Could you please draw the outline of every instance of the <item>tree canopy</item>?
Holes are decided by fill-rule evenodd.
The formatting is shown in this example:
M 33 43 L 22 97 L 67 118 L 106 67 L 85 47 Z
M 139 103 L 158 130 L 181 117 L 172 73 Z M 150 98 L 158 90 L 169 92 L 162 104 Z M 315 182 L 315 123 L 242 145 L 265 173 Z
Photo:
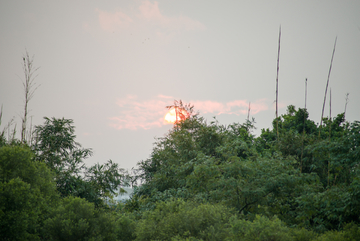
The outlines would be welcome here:
M 119 164 L 111 160 L 88 167 L 84 162 L 92 153 L 91 148 L 83 148 L 76 140 L 74 122 L 70 119 L 45 118 L 44 124 L 35 126 L 31 144 L 5 137 L 4 130 L 0 134 L 0 235 L 3 240 L 357 240 L 360 234 L 360 121 L 346 122 L 342 113 L 333 118 L 325 118 L 321 127 L 311 120 L 306 109 L 289 106 L 286 113 L 273 121 L 273 128 L 263 129 L 258 137 L 254 135 L 255 120 L 247 120 L 243 123 L 234 123 L 226 126 L 221 124 L 215 119 L 209 122 L 194 111 L 194 107 L 179 101 L 168 107 L 186 112 L 186 118 L 180 118 L 169 132 L 157 139 L 148 159 L 140 161 L 137 168 L 128 173 L 119 168 Z M 116 203 L 110 199 L 129 182 L 135 189 L 129 200 Z M 277 121 L 278 134 L 275 127 Z

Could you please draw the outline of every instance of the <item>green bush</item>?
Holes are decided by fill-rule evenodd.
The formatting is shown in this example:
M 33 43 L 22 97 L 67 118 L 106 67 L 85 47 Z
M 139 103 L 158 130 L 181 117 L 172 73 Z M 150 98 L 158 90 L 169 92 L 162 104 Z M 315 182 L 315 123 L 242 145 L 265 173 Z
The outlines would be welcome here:
M 315 241 L 353 241 L 360 240 L 360 227 L 357 225 L 353 223 L 351 223 L 346 225 L 342 231 L 329 231 L 319 236 Z
M 132 218 L 125 214 L 118 215 L 116 212 L 112 212 L 108 210 L 96 209 L 94 204 L 89 202 L 82 198 L 69 196 L 63 199 L 61 205 L 53 210 L 52 217 L 46 220 L 44 229 L 47 235 L 47 240 L 63 240 L 69 241 L 73 240 L 79 241 L 84 240 L 102 240 L 106 241 L 115 240 L 134 240 L 135 221 Z
M 69 196 L 71 197 L 63 198 L 61 205 L 56 208 L 53 212 L 52 218 L 45 221 L 45 229 L 49 240 L 69 240 L 67 241 L 76 240 L 88 240 L 96 234 L 95 220 L 94 211 L 94 205 L 88 202 L 84 199 Z
M 198 204 L 189 201 L 187 202 L 179 199 L 166 202 L 158 202 L 155 210 L 145 212 L 142 220 L 139 221 L 136 231 L 137 240 L 219 240 L 223 240 L 226 236 L 226 230 L 228 221 L 232 214 L 231 210 L 222 205 Z
M 318 236 L 317 235 L 315 232 L 307 230 L 308 229 L 303 228 L 299 229 L 297 228 L 293 228 L 291 231 L 292 236 L 294 241 L 309 241 L 314 239 Z
M 246 220 L 238 219 L 234 217 L 230 220 L 231 230 L 231 238 L 227 240 L 259 241 L 265 241 L 269 240 L 276 241 L 286 241 L 295 240 L 292 236 L 290 228 L 286 227 L 277 217 L 270 219 L 264 216 L 256 215 L 255 220 L 251 222 Z
M 121 214 L 116 221 L 117 235 L 118 240 L 125 241 L 135 240 L 135 236 L 136 222 L 134 217 L 130 214 Z

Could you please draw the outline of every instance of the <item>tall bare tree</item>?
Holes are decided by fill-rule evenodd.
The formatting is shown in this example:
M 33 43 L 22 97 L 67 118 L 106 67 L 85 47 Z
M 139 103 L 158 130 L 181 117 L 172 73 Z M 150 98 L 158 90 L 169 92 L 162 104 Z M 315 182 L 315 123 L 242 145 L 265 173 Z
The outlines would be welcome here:
M 28 141 L 31 134 L 31 130 L 27 132 L 27 125 L 28 117 L 29 113 L 28 106 L 29 103 L 32 98 L 35 91 L 35 90 L 40 86 L 35 84 L 34 80 L 37 76 L 38 75 L 34 75 L 40 67 L 34 68 L 33 64 L 34 58 L 34 56 L 30 57 L 30 56 L 27 50 L 26 51 L 23 57 L 23 69 L 25 77 L 25 79 L 23 82 L 24 92 L 25 96 L 24 101 L 24 113 L 22 117 L 21 136 L 21 142 L 26 142 Z
M 346 112 L 348 101 L 349 103 L 349 93 L 346 93 L 345 98 L 346 102 L 345 102 L 344 117 L 344 121 L 345 119 Z
M 336 47 L 337 37 L 335 38 L 335 42 L 334 44 L 332 56 L 330 64 L 329 71 L 328 75 L 327 82 L 325 90 L 324 99 L 323 105 L 321 118 L 320 120 L 319 135 L 320 137 L 320 132 L 322 125 L 323 117 L 325 106 L 327 91 L 329 83 L 330 76 L 332 67 L 333 60 Z
M 279 28 L 279 32 L 278 49 L 277 63 L 277 67 L 276 84 L 276 126 L 277 138 L 279 138 L 278 125 L 278 82 L 279 68 L 279 64 L 280 48 L 281 32 L 281 24 Z

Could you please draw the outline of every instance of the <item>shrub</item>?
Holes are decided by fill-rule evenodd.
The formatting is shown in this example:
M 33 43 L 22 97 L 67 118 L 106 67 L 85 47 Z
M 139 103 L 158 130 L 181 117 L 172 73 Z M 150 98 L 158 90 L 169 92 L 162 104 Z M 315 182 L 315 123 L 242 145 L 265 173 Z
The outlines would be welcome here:
M 189 201 L 186 202 L 180 199 L 164 202 L 159 202 L 154 210 L 145 212 L 142 220 L 140 220 L 136 229 L 137 240 L 220 240 L 224 240 L 226 236 L 226 229 L 228 221 L 232 214 L 231 209 L 219 204 L 214 205 L 210 204 L 199 204 Z
M 238 219 L 234 217 L 230 220 L 231 230 L 231 239 L 227 239 L 230 240 L 257 241 L 265 241 L 269 240 L 276 241 L 289 241 L 295 239 L 292 237 L 290 228 L 286 227 L 277 217 L 270 219 L 264 216 L 256 215 L 255 220 L 251 222 L 246 220 Z

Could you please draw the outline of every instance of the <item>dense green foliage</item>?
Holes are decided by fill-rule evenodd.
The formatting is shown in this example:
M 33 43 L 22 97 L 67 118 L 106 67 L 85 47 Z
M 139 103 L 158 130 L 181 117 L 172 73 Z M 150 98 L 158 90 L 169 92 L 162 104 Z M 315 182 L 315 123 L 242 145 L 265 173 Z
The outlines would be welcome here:
M 235 123 L 227 126 L 219 124 L 216 120 L 209 123 L 193 111 L 193 107 L 176 102 L 176 109 L 188 111 L 188 118 L 175 123 L 173 128 L 163 137 L 157 139 L 150 157 L 138 163 L 138 169 L 127 174 L 113 161 L 88 167 L 83 162 L 91 153 L 91 149 L 84 149 L 75 140 L 73 120 L 45 118 L 45 124 L 35 127 L 33 144 L 20 143 L 13 138 L 9 141 L 5 137 L 4 132 L 0 133 L 0 235 L 3 240 L 298 240 L 360 240 L 360 122 L 345 122 L 343 113 L 331 119 L 325 118 L 321 127 L 310 120 L 306 109 L 297 109 L 289 105 L 287 113 L 278 118 L 278 133 L 273 120 L 273 129 L 263 129 L 257 138 L 252 133 L 256 122 L 247 120 L 244 124 Z M 129 182 L 134 185 L 134 193 L 129 201 L 109 204 L 109 200 L 119 188 Z
M 109 212 L 108 200 L 121 186 L 124 172 L 111 160 L 104 164 L 97 164 L 92 167 L 88 168 L 83 164 L 83 160 L 91 153 L 89 149 L 81 149 L 80 145 L 75 142 L 74 127 L 71 120 L 61 119 L 46 119 L 44 125 L 35 127 L 35 138 L 34 143 L 31 147 L 14 139 L 7 140 L 3 131 L 0 136 L 0 236 L 2 240 L 88 240 L 96 237 L 96 240 L 111 240 L 118 239 L 119 228 L 116 224 L 117 216 Z
M 182 238 L 199 238 L 205 240 L 224 240 L 227 234 L 226 231 L 229 219 L 232 215 L 231 210 L 224 205 L 199 204 L 192 202 L 187 202 L 180 200 L 171 200 L 167 202 L 159 202 L 154 210 L 144 212 L 143 217 L 139 222 L 136 229 L 137 240 L 170 240 L 171 237 Z
M 234 210 L 240 220 L 254 220 L 257 215 L 270 218 L 275 216 L 288 227 L 310 230 L 316 233 L 322 233 L 331 230 L 343 230 L 347 223 L 360 224 L 359 198 L 360 156 L 360 122 L 348 123 L 344 121 L 344 115 L 340 114 L 333 119 L 325 119 L 322 127 L 317 126 L 314 122 L 308 119 L 308 112 L 304 109 L 296 110 L 294 106 L 288 106 L 288 113 L 279 117 L 279 137 L 275 128 L 275 120 L 273 130 L 263 130 L 259 138 L 251 134 L 254 127 L 254 122 L 247 121 L 243 124 L 234 123 L 228 126 L 221 125 L 215 121 L 208 124 L 203 118 L 193 113 L 189 119 L 178 123 L 165 137 L 158 139 L 150 158 L 138 164 L 142 173 L 139 177 L 144 183 L 136 189 L 133 199 L 127 203 L 127 208 L 131 211 L 141 212 L 154 209 L 158 201 L 166 202 L 174 198 L 180 198 L 186 201 L 224 205 Z
M 33 162 L 34 153 L 27 147 L 19 144 L 0 147 L 0 235 L 3 240 L 23 240 L 25 238 L 31 239 L 36 238 L 41 231 L 44 219 L 47 217 L 50 207 L 55 205 L 58 197 L 52 177 L 51 173 L 44 163 Z

